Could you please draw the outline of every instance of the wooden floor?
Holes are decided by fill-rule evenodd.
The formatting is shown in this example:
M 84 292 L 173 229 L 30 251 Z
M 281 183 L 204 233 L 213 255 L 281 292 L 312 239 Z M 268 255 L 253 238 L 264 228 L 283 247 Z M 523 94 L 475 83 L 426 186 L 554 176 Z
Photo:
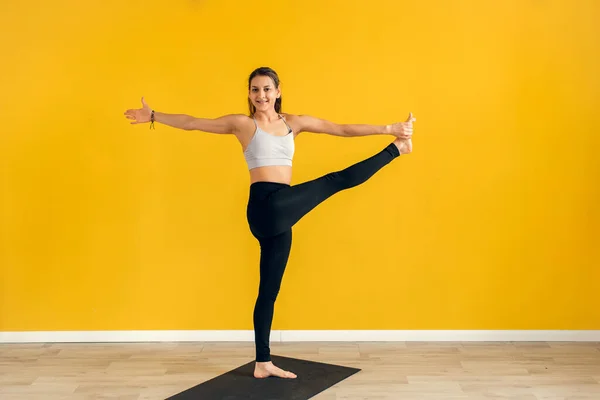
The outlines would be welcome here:
M 315 400 L 352 399 L 453 399 L 581 400 L 600 400 L 600 343 L 517 343 L 513 342 L 487 343 L 476 342 L 462 343 L 435 342 L 351 343 L 302 342 L 304 343 L 272 343 L 272 354 L 361 368 L 360 372 L 316 396 Z M 46 400 L 71 399 L 163 399 L 251 361 L 253 356 L 253 343 L 213 343 L 67 344 L 0 344 L 0 399 L 42 399 Z

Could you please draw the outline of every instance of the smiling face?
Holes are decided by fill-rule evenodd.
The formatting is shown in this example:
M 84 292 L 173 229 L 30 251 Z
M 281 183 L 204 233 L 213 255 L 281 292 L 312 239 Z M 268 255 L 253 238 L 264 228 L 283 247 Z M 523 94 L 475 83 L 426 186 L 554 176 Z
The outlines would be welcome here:
M 281 92 L 270 76 L 258 75 L 253 78 L 250 83 L 249 94 L 249 98 L 256 111 L 267 112 L 271 109 L 275 109 L 275 104 L 277 100 L 281 96 Z
M 267 113 L 271 114 L 273 110 L 279 115 L 282 111 L 282 98 L 280 88 L 280 82 L 278 74 L 271 68 L 264 66 L 256 69 L 251 73 L 248 79 L 248 97 L 249 115 L 253 117 L 256 112 Z

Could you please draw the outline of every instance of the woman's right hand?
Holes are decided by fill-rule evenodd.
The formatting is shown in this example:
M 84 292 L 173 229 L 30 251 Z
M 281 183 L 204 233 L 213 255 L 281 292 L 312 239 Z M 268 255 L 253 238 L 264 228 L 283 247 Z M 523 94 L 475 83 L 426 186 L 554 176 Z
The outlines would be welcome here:
M 142 104 L 142 108 L 138 109 L 130 109 L 126 110 L 124 114 L 127 119 L 134 120 L 130 123 L 133 124 L 145 123 L 150 122 L 151 116 L 151 109 L 145 102 L 143 96 L 141 99 Z

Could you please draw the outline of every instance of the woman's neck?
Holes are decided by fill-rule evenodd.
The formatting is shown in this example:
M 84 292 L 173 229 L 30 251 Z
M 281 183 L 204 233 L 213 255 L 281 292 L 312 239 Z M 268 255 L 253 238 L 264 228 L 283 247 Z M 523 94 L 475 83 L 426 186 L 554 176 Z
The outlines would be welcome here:
M 264 121 L 271 122 L 280 118 L 280 115 L 274 110 L 270 110 L 272 111 L 264 112 L 255 112 L 254 114 L 254 118 L 258 120 Z

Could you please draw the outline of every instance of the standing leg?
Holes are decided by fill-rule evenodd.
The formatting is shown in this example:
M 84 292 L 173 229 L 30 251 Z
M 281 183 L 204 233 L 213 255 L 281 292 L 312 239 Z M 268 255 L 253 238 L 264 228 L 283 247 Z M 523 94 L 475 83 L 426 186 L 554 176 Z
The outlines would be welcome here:
M 265 378 L 269 376 L 276 376 L 284 378 L 296 378 L 295 374 L 281 369 L 272 364 L 270 352 L 269 341 L 274 311 L 274 306 L 281 284 L 286 265 L 290 254 L 292 238 L 292 233 L 291 229 L 276 236 L 258 239 L 261 247 L 260 266 L 260 279 L 259 292 L 253 315 L 254 320 L 256 355 L 256 361 L 254 374 L 255 378 Z
M 274 237 L 264 238 L 259 239 L 261 248 L 260 265 L 260 280 L 258 297 L 255 306 L 253 318 L 255 331 L 256 357 L 256 362 L 266 362 L 271 360 L 270 355 L 269 340 L 274 310 L 274 306 L 280 287 L 291 249 L 292 235 L 292 231 L 288 230 Z

